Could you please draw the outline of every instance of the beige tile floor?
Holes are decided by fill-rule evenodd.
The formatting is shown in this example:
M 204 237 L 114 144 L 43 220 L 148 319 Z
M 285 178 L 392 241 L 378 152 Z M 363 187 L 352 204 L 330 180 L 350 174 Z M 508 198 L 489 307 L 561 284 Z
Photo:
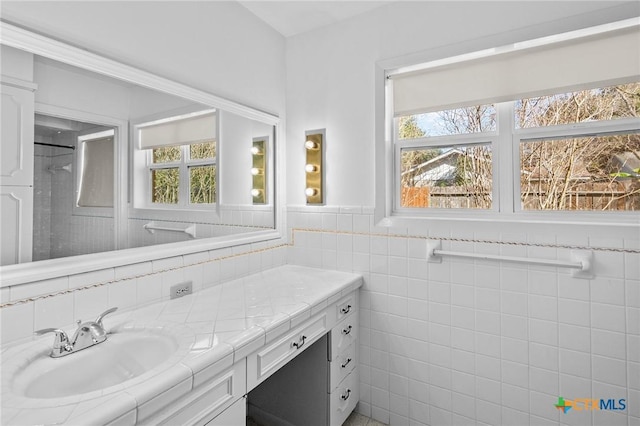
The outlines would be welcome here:
M 384 424 L 379 422 L 375 420 L 360 414 L 354 411 L 347 419 L 342 426 L 384 426 Z

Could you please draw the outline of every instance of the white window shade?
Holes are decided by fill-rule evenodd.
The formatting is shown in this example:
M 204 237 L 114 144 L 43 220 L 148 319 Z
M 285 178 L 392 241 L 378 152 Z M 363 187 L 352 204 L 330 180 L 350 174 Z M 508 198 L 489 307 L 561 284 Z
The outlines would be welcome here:
M 574 37 L 551 43 L 529 43 L 536 47 L 521 48 L 517 45 L 501 48 L 506 53 L 496 53 L 489 56 L 420 70 L 392 75 L 394 111 L 395 117 L 449 109 L 457 107 L 508 101 L 518 99 L 637 81 L 640 79 L 640 26 L 636 24 L 620 29 L 605 31 L 588 36 Z
M 215 139 L 216 131 L 216 113 L 207 113 L 183 118 L 175 119 L 145 126 L 140 128 L 140 149 L 147 149 L 179 145 L 184 145 L 209 140 Z
M 114 193 L 114 165 L 113 161 L 114 155 L 114 137 L 109 137 L 84 141 L 82 150 L 83 154 L 80 185 L 78 201 L 78 206 L 83 207 L 113 207 Z

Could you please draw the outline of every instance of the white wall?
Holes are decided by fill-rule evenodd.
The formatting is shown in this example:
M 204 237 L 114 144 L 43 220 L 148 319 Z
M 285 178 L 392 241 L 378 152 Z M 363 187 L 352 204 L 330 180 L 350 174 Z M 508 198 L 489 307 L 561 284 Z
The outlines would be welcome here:
M 2 58 L 2 62 L 0 66 L 0 70 L 3 75 L 18 78 L 25 81 L 31 82 L 33 78 L 33 55 L 29 53 L 10 47 L 2 45 L 0 48 L 0 55 Z
M 616 2 L 429 2 L 403 2 L 382 7 L 359 17 L 287 39 L 287 108 L 288 180 L 287 195 L 289 204 L 304 204 L 304 167 L 300 166 L 304 152 L 301 146 L 305 130 L 327 128 L 326 154 L 327 158 L 327 179 L 326 204 L 331 205 L 374 205 L 374 69 L 376 62 L 447 46 L 465 45 L 470 51 L 496 46 L 625 18 L 634 5 L 615 8 Z M 346 159 L 351 166 L 341 166 Z M 608 11 L 590 13 L 601 8 Z
M 296 243 L 288 252 L 289 263 L 359 272 L 365 276 L 360 313 L 360 412 L 392 425 L 527 424 L 640 424 L 640 234 L 637 226 L 557 225 L 546 223 L 488 223 L 465 221 L 418 222 L 395 228 L 376 226 L 373 218 L 374 184 L 384 173 L 374 168 L 375 139 L 374 74 L 376 62 L 438 49 L 455 54 L 501 45 L 640 15 L 639 3 L 589 2 L 405 2 L 386 6 L 346 21 L 287 39 L 287 171 L 288 225 Z M 568 260 L 572 245 L 594 249 L 594 280 L 574 279 L 567 270 L 486 261 L 444 260 L 441 264 L 426 262 L 426 237 L 443 239 L 443 249 Z M 326 207 L 304 207 L 304 130 L 326 127 Z M 553 406 L 559 398 L 627 398 L 628 410 L 616 413 L 607 411 L 560 413 Z
M 142 2 L 3 1 L 1 7 L 3 19 L 17 23 L 130 65 L 220 96 L 279 115 L 284 113 L 284 38 L 236 2 L 174 1 Z

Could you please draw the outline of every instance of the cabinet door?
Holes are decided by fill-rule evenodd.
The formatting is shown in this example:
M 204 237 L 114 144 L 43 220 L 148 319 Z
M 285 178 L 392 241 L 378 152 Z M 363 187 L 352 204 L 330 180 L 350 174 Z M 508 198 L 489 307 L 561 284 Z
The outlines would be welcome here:
M 0 159 L 0 185 L 33 186 L 34 148 L 34 94 L 32 90 L 1 84 L 1 112 L 2 110 L 0 137 L 1 154 Z
M 9 265 L 31 261 L 32 256 L 33 194 L 33 188 L 28 186 L 0 186 L 0 206 L 1 210 L 0 219 L 0 236 L 2 234 L 0 250 L 0 265 Z
M 244 426 L 246 423 L 246 397 L 242 397 L 232 405 L 215 418 L 206 424 L 205 426 Z

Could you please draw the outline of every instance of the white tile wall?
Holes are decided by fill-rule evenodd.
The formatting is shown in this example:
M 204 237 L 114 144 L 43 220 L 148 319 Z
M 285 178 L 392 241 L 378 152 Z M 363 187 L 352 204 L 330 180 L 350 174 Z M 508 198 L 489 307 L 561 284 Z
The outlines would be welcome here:
M 167 287 L 183 280 L 193 280 L 195 290 L 287 262 L 362 273 L 366 283 L 361 291 L 360 342 L 361 396 L 358 411 L 383 422 L 400 425 L 455 424 L 640 424 L 640 283 L 636 266 L 640 263 L 639 255 L 595 251 L 596 279 L 578 280 L 564 270 L 500 263 L 444 259 L 440 264 L 426 262 L 425 235 L 551 243 L 574 241 L 567 235 L 544 235 L 537 231 L 475 234 L 463 226 L 455 229 L 424 230 L 417 226 L 407 231 L 374 227 L 370 208 L 347 207 L 309 210 L 293 209 L 289 215 L 289 226 L 315 232 L 294 231 L 294 246 L 269 249 L 264 243 L 138 264 L 3 289 L 3 303 L 107 282 L 105 285 L 1 308 L 2 342 L 31 338 L 34 329 L 55 326 L 70 327 L 80 315 L 93 315 L 107 307 L 133 308 L 167 297 Z M 569 398 L 589 397 L 626 398 L 629 409 L 621 413 L 586 412 L 563 415 L 553 407 L 559 395 Z M 569 255 L 567 249 L 480 243 L 442 241 L 445 249 L 564 258 Z M 586 240 L 594 247 L 639 247 L 636 237 L 603 238 L 599 235 Z
M 442 240 L 443 249 L 568 260 L 570 250 L 556 246 L 578 244 L 592 247 L 639 248 L 638 236 L 615 231 L 533 226 L 525 228 L 488 226 L 479 232 L 467 223 L 430 229 L 415 224 L 406 229 L 391 229 L 374 226 L 370 208 L 315 208 L 291 207 L 288 222 L 295 242 L 288 250 L 288 263 L 359 272 L 366 278 L 361 293 L 360 327 L 361 413 L 394 425 L 496 424 L 515 425 L 604 425 L 613 424 L 640 425 L 640 394 L 640 254 L 594 250 L 595 278 L 591 280 L 574 278 L 567 270 L 502 262 L 443 259 L 442 263 L 427 263 L 425 236 L 548 244 L 554 247 Z M 567 398 L 626 398 L 628 409 L 618 414 L 609 411 L 560 413 L 554 406 L 559 396 Z

